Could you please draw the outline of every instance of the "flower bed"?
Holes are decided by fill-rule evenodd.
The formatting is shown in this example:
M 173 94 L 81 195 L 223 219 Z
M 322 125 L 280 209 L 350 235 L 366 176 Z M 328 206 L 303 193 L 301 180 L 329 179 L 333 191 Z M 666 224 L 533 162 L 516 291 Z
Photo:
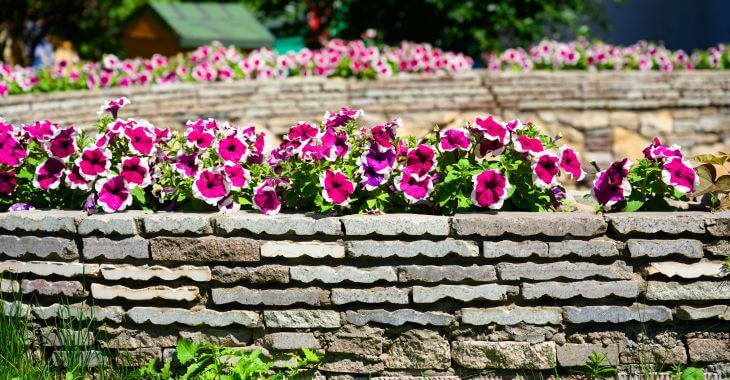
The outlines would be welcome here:
M 335 113 L 326 113 L 320 126 L 302 121 L 291 127 L 282 144 L 266 154 L 264 135 L 251 126 L 241 128 L 211 119 L 190 121 L 184 134 L 156 127 L 144 120 L 116 118 L 120 109 L 130 102 L 125 97 L 105 103 L 100 113 L 105 114 L 97 125 L 97 136 L 84 135 L 72 126 L 65 128 L 46 120 L 23 126 L 0 124 L 0 207 L 12 210 L 33 207 L 115 211 L 130 209 L 199 210 L 219 208 L 222 212 L 252 207 L 270 215 L 283 210 L 325 213 L 412 212 L 444 214 L 475 210 L 570 210 L 560 176 L 582 180 L 586 174 L 576 152 L 564 145 L 559 146 L 559 138 L 541 134 L 537 126 L 517 120 L 502 123 L 490 117 L 469 122 L 465 128 L 438 130 L 420 140 L 397 137 L 398 119 L 367 128 L 357 122 L 364 111 L 343 108 Z M 663 146 L 657 138 L 644 152 L 645 157 L 632 167 L 627 158 L 616 162 L 605 170 L 597 169 L 592 194 L 603 209 L 624 211 L 669 209 L 666 199 L 686 200 L 700 180 L 678 146 Z
M 316 50 L 304 49 L 297 53 L 278 54 L 264 48 L 245 54 L 233 47 L 226 47 L 217 42 L 200 47 L 190 54 L 171 57 L 155 55 L 150 59 L 128 59 L 122 60 L 111 54 L 104 56 L 101 62 L 59 62 L 53 67 L 36 70 L 29 68 L 0 65 L 0 96 L 31 92 L 44 92 L 115 87 L 126 87 L 134 85 L 166 84 L 182 82 L 205 82 L 276 78 L 292 76 L 354 77 L 365 79 L 387 76 L 402 72 L 423 72 L 427 73 L 444 72 L 451 73 L 472 69 L 472 59 L 459 53 L 446 52 L 426 44 L 403 42 L 396 47 L 367 46 L 364 41 L 352 41 L 332 40 L 327 46 Z
M 551 40 L 544 40 L 526 50 L 519 48 L 513 48 L 497 53 L 490 53 L 486 60 L 490 69 L 494 71 L 507 70 L 527 71 L 534 70 L 636 70 L 644 71 L 659 70 L 666 72 L 678 70 L 711 69 L 720 70 L 730 68 L 730 48 L 722 44 L 705 50 L 698 50 L 688 54 L 682 50 L 671 51 L 663 46 L 645 41 L 640 41 L 627 47 L 613 45 L 601 42 L 591 43 L 586 40 L 579 40 L 567 43 Z

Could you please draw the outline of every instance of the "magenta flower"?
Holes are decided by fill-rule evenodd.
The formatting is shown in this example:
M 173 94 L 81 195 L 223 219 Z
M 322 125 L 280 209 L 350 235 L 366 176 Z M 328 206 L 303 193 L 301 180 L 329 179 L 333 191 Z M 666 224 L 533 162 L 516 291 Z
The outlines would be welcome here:
M 0 133 L 0 165 L 15 167 L 19 166 L 27 156 L 28 152 L 8 131 L 4 133 Z
M 17 184 L 16 179 L 16 171 L 0 171 L 0 195 L 8 196 L 13 194 Z
M 51 157 L 36 168 L 35 176 L 33 182 L 34 186 L 42 190 L 49 190 L 58 188 L 60 181 L 65 169 L 64 163 L 59 158 Z
M 433 190 L 433 177 L 429 175 L 417 176 L 419 175 L 411 174 L 408 170 L 404 170 L 394 180 L 395 185 L 398 190 L 401 191 L 408 202 L 413 204 L 426 199 Z
M 325 114 L 323 122 L 327 128 L 332 128 L 341 127 L 345 125 L 349 122 L 356 120 L 364 114 L 364 110 L 355 110 L 342 107 L 340 111 L 332 114 L 328 112 Z
M 72 189 L 78 189 L 86 192 L 89 188 L 90 181 L 88 181 L 80 174 L 80 170 L 79 165 L 73 164 L 70 169 L 66 169 L 65 183 Z
M 245 169 L 242 165 L 238 164 L 233 165 L 228 165 L 224 166 L 224 172 L 231 184 L 231 188 L 234 190 L 239 190 L 243 189 L 247 187 L 251 179 L 249 170 Z
M 253 191 L 253 207 L 259 210 L 266 215 L 275 215 L 281 210 L 281 202 L 276 191 L 276 184 L 270 179 L 267 180 L 255 187 Z
M 398 125 L 399 121 L 394 121 L 384 125 L 378 125 L 371 128 L 370 131 L 372 138 L 377 144 L 379 146 L 385 148 L 392 148 L 396 135 L 396 129 Z
M 124 132 L 125 136 L 129 139 L 129 148 L 132 153 L 139 155 L 146 156 L 150 155 L 154 146 L 154 135 L 148 128 L 140 126 L 140 127 L 127 128 Z
M 504 200 L 508 198 L 509 191 L 511 186 L 507 178 L 498 170 L 493 170 L 489 169 L 477 174 L 472 177 L 473 187 L 471 195 L 472 202 L 479 207 L 487 207 L 491 209 L 498 209 L 502 207 Z
M 539 187 L 549 187 L 556 186 L 558 183 L 557 179 L 560 169 L 559 170 L 560 157 L 547 151 L 544 151 L 539 153 L 533 158 L 531 167 L 533 172 L 532 175 L 534 184 Z
M 360 183 L 366 191 L 371 191 L 376 189 L 383 184 L 388 180 L 390 176 L 390 172 L 382 173 L 378 173 L 371 167 L 367 165 L 362 165 L 360 171 L 361 169 L 361 179 Z
M 199 168 L 199 164 L 198 157 L 197 153 L 185 154 L 184 152 L 180 151 L 176 157 L 176 161 L 174 165 L 175 170 L 179 173 L 185 178 L 189 178 L 195 176 L 198 172 Z
M 147 157 L 138 157 L 134 156 L 132 157 L 123 157 L 119 167 L 119 173 L 120 175 L 128 185 L 138 186 L 143 188 L 151 184 L 151 180 L 149 166 Z
M 442 130 L 439 134 L 439 147 L 442 152 L 458 150 L 456 149 L 467 151 L 471 148 L 471 142 L 469 137 L 469 133 L 466 129 L 458 128 L 456 129 L 452 129 Z
M 436 165 L 436 150 L 432 147 L 424 144 L 420 144 L 416 147 L 409 150 L 406 157 L 406 165 L 403 171 L 408 171 L 411 175 L 415 175 L 419 177 L 424 177 L 434 169 Z
M 526 153 L 534 155 L 543 151 L 545 151 L 541 141 L 537 138 L 531 138 L 527 136 L 521 135 L 514 139 L 513 138 L 514 147 L 516 151 L 522 153 Z
M 76 152 L 76 140 L 75 136 L 77 132 L 73 126 L 65 129 L 59 130 L 57 134 L 49 140 L 44 143 L 44 147 L 51 155 L 66 161 Z
M 215 139 L 214 134 L 202 128 L 197 126 L 193 127 L 189 126 L 185 134 L 186 141 L 186 145 L 191 147 L 195 147 L 201 149 L 206 149 L 212 145 Z
M 111 155 L 108 151 L 98 148 L 91 149 L 87 148 L 82 153 L 80 157 L 76 159 L 75 164 L 80 167 L 79 174 L 89 181 L 94 180 L 97 176 L 105 174 L 110 167 L 111 163 L 109 158 Z
M 47 120 L 40 121 L 36 121 L 33 125 L 26 125 L 22 127 L 23 131 L 29 136 L 37 141 L 42 141 L 55 135 L 58 129 L 57 124 L 51 122 Z
M 565 144 L 560 149 L 560 168 L 567 173 L 573 177 L 576 181 L 580 181 L 584 178 L 586 173 L 582 168 L 579 160 L 575 151 L 569 148 Z
M 289 141 L 295 141 L 306 142 L 313 138 L 315 138 L 320 132 L 318 128 L 312 124 L 307 122 L 299 122 L 297 125 L 290 127 L 289 132 L 284 136 L 284 140 Z
M 658 137 L 654 137 L 653 142 L 643 150 L 643 153 L 646 158 L 654 161 L 662 159 L 672 158 L 677 157 L 681 159 L 683 158 L 683 153 L 681 152 L 681 148 L 677 145 L 666 146 L 662 144 Z
M 122 211 L 132 203 L 132 197 L 126 183 L 121 176 L 114 176 L 97 182 L 95 187 L 98 194 L 98 204 L 101 205 L 104 212 L 111 213 L 119 211 Z
M 689 162 L 679 157 L 672 157 L 662 165 L 662 181 L 667 184 L 674 187 L 676 191 L 684 194 L 693 192 L 696 186 L 698 186 L 700 180 L 698 176 L 691 166 Z
M 218 142 L 217 151 L 219 156 L 223 161 L 224 163 L 233 165 L 245 160 L 248 154 L 248 147 L 240 137 L 239 139 L 239 133 L 234 132 L 223 138 Z
M 628 178 L 629 169 L 631 164 L 627 157 L 622 160 L 613 162 L 607 170 L 598 172 L 593 184 L 591 193 L 599 204 L 609 207 L 619 202 L 624 200 L 630 196 L 632 190 Z
M 376 173 L 381 174 L 390 173 L 394 167 L 396 162 L 396 153 L 394 149 L 389 149 L 379 150 L 377 143 L 369 146 L 362 157 L 358 161 L 359 164 L 367 166 Z
M 337 156 L 337 152 L 335 148 L 336 140 L 335 130 L 329 128 L 325 133 L 321 134 L 316 138 L 310 140 L 306 145 L 302 146 L 300 153 L 301 158 L 306 161 L 319 161 L 323 160 L 332 161 L 336 160 Z
M 193 193 L 194 197 L 214 206 L 230 192 L 230 184 L 224 175 L 220 174 L 217 170 L 211 169 L 204 169 L 197 174 L 193 182 Z
M 117 118 L 118 111 L 125 106 L 131 103 L 126 97 L 121 97 L 119 98 L 106 101 L 101 107 L 97 114 L 101 115 L 106 112 L 109 112 L 113 118 Z
M 220 213 L 223 214 L 231 213 L 240 210 L 241 206 L 239 203 L 235 202 L 233 195 L 229 195 L 223 199 L 218 203 L 218 208 Z
M 328 202 L 343 206 L 347 206 L 350 201 L 350 196 L 354 193 L 355 187 L 353 182 L 349 180 L 345 174 L 338 170 L 333 171 L 327 170 L 320 177 L 320 183 L 323 189 L 322 191 L 322 195 Z
M 482 135 L 486 139 L 497 142 L 503 146 L 509 142 L 509 131 L 506 126 L 501 123 L 494 120 L 492 116 L 489 116 L 485 119 L 476 118 L 474 125 L 472 126 L 472 130 Z

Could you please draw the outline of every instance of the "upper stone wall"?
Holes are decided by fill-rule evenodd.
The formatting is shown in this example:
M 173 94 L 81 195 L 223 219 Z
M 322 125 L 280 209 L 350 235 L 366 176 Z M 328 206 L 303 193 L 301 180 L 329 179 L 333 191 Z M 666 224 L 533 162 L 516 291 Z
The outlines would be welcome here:
M 187 120 L 202 117 L 215 117 L 241 124 L 254 124 L 277 135 L 283 134 L 290 125 L 300 120 L 320 121 L 324 111 L 346 106 L 366 109 L 366 122 L 374 123 L 397 117 L 405 121 L 404 134 L 424 135 L 436 124 L 443 126 L 460 125 L 476 116 L 493 114 L 505 119 L 518 118 L 540 124 L 552 133 L 563 133 L 565 140 L 591 159 L 607 163 L 612 157 L 625 156 L 637 157 L 653 135 L 681 145 L 692 154 L 730 150 L 730 73 L 723 71 L 661 72 L 558 72 L 498 73 L 476 70 L 452 76 L 408 74 L 380 80 L 365 81 L 312 77 L 265 81 L 244 81 L 204 84 L 187 83 L 175 85 L 11 96 L 0 100 L 0 115 L 13 122 L 30 122 L 41 118 L 87 126 L 96 120 L 95 112 L 105 99 L 124 95 L 132 100 L 132 106 L 123 110 L 123 116 L 146 118 L 154 123 L 168 126 L 181 125 Z

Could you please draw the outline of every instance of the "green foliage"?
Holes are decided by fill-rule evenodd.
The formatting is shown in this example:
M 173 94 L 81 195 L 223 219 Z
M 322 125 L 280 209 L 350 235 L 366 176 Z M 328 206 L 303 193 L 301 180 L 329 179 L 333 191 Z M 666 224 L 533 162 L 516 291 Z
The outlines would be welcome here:
M 667 203 L 667 199 L 686 201 L 687 195 L 676 191 L 673 186 L 666 183 L 662 180 L 662 168 L 654 162 L 648 159 L 644 158 L 636 163 L 631 169 L 628 176 L 628 180 L 632 188 L 632 192 L 621 208 L 621 212 L 650 211 L 665 211 L 672 210 L 672 206 Z
M 693 367 L 686 367 L 686 369 L 682 363 L 676 363 L 672 365 L 670 373 L 671 378 L 674 380 L 704 380 L 705 378 L 704 373 L 701 369 Z
M 607 361 L 607 354 L 601 354 L 594 350 L 593 350 L 585 362 L 583 371 L 585 375 L 593 379 L 602 379 L 616 375 L 616 368 Z

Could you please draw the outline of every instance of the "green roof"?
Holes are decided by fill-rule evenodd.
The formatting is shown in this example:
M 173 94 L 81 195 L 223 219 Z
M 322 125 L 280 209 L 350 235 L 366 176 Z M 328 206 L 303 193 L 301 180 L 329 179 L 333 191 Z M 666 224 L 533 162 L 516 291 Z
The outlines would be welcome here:
M 173 33 L 181 47 L 190 48 L 207 44 L 214 40 L 218 40 L 224 44 L 231 45 L 246 49 L 252 49 L 264 46 L 271 47 L 274 42 L 274 37 L 243 4 L 204 3 L 151 3 L 149 7 Z

